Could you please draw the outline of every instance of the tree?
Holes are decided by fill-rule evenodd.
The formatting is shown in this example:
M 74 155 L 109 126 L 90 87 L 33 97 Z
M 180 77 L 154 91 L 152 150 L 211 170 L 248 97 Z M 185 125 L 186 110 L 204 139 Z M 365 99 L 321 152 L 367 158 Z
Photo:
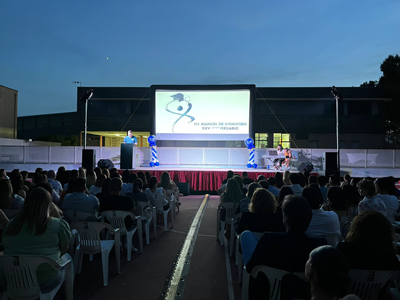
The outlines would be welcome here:
M 362 87 L 378 87 L 383 89 L 388 97 L 394 100 L 385 103 L 386 117 L 386 121 L 385 123 L 386 127 L 387 141 L 391 143 L 397 140 L 400 140 L 400 55 L 390 55 L 381 63 L 380 69 L 383 74 L 378 81 L 373 81 L 365 82 L 359 86 Z

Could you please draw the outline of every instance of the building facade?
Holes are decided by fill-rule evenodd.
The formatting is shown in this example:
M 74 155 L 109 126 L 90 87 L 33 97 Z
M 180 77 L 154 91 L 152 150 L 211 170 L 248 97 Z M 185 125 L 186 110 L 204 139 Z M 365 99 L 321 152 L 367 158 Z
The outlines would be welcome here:
M 273 148 L 280 143 L 286 147 L 295 148 L 336 148 L 336 102 L 331 93 L 331 87 L 309 88 L 269 88 L 257 87 L 254 111 L 251 117 L 254 122 L 254 129 L 253 136 L 257 148 Z M 151 134 L 150 87 L 133 88 L 103 87 L 93 87 L 93 96 L 88 102 L 88 146 L 119 146 L 129 129 L 138 137 L 139 146 L 147 146 L 147 137 Z M 339 140 L 341 149 L 372 149 L 385 148 L 385 103 L 390 100 L 381 89 L 375 88 L 347 87 L 338 89 L 343 98 L 339 103 Z M 85 87 L 78 87 L 77 94 L 77 112 L 24 117 L 18 118 L 18 134 L 20 138 L 33 139 L 46 134 L 78 135 L 82 141 L 85 122 L 85 103 L 78 99 L 89 89 Z M 200 141 L 160 141 L 157 146 L 192 147 L 239 147 L 244 145 L 243 141 L 231 142 L 218 141 L 205 143 Z

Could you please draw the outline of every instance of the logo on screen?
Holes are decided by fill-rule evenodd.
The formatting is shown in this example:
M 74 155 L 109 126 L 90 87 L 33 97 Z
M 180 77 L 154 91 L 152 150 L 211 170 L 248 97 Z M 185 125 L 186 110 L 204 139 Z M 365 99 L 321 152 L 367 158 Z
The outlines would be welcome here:
M 174 130 L 175 126 L 182 118 L 187 117 L 191 120 L 187 123 L 189 123 L 193 122 L 196 119 L 192 116 L 188 115 L 189 112 L 192 108 L 192 103 L 190 102 L 190 98 L 181 93 L 177 93 L 179 94 L 172 95 L 173 100 L 168 103 L 165 108 L 169 113 L 175 114 L 181 116 L 173 122 L 172 127 L 172 132 L 176 132 Z M 186 102 L 187 106 L 187 110 L 183 112 L 184 108 L 183 106 Z

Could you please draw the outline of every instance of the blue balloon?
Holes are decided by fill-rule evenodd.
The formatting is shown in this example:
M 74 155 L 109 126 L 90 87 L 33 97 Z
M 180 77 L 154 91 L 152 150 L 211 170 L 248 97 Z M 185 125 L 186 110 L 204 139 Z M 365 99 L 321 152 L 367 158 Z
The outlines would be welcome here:
M 153 135 L 152 135 L 148 137 L 148 141 L 150 145 L 151 146 L 155 146 L 156 144 L 156 137 Z
M 154 167 L 154 162 L 150 162 L 150 167 Z
M 251 168 L 253 166 L 250 164 L 251 163 L 247 164 L 247 168 Z
M 257 164 L 254 164 L 253 167 L 256 168 L 257 168 Z
M 254 140 L 251 138 L 249 138 L 245 140 L 245 143 L 248 149 L 250 149 L 254 148 Z

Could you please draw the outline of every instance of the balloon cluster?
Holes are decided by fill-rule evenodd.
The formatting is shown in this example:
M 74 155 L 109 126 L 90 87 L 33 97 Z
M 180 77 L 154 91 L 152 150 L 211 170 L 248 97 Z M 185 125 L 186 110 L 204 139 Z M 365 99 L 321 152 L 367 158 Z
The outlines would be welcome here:
M 254 140 L 251 138 L 249 138 L 245 140 L 245 143 L 249 151 L 249 160 L 247 166 L 249 168 L 257 168 L 257 164 L 255 162 L 255 151 Z
M 151 149 L 151 158 L 150 167 L 159 166 L 160 164 L 157 158 L 157 154 L 156 137 L 153 135 L 152 135 L 148 137 L 148 141 Z

